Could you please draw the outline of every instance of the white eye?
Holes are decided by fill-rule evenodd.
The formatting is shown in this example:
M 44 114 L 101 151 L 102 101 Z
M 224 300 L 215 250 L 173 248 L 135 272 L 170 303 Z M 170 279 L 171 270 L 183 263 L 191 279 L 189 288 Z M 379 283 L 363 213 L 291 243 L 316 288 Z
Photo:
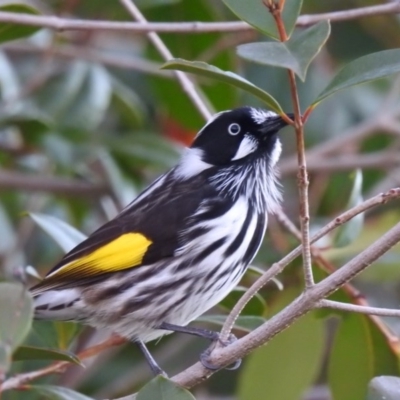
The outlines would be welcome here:
M 239 134 L 239 133 L 241 129 L 240 125 L 236 123 L 233 123 L 229 125 L 228 130 L 229 134 L 234 135 L 232 136 Z

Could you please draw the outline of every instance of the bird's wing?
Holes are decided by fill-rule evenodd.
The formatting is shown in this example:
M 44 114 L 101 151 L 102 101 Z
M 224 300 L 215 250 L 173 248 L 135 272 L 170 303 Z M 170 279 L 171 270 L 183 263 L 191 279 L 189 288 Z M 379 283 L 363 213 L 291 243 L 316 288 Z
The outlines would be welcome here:
M 171 179 L 171 182 L 166 181 L 159 187 L 147 189 L 148 194 L 144 193 L 118 216 L 101 227 L 62 258 L 39 284 L 32 288 L 33 294 L 52 289 L 59 289 L 97 280 L 106 274 L 153 263 L 172 256 L 179 245 L 180 234 L 186 227 L 187 220 L 196 210 L 210 187 L 202 182 L 177 182 Z

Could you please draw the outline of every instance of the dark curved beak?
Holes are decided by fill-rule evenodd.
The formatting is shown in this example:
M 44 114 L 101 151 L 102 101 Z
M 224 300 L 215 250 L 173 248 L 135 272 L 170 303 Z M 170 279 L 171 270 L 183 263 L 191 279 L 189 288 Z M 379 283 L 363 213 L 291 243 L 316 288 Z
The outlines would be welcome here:
M 273 117 L 269 117 L 263 124 L 261 129 L 262 133 L 275 133 L 279 131 L 279 130 L 288 125 L 287 122 L 280 116 L 278 115 Z M 292 113 L 288 113 L 286 114 L 290 119 L 294 120 L 294 114 Z

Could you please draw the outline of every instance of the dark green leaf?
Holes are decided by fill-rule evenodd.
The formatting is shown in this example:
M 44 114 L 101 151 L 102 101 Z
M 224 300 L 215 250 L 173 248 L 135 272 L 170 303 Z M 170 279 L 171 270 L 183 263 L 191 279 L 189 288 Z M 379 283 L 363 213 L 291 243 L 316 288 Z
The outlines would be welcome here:
M 81 242 L 86 239 L 86 236 L 75 228 L 63 221 L 56 218 L 52 216 L 43 214 L 35 213 L 28 213 L 29 216 L 66 252 L 70 251 L 74 247 Z
M 177 385 L 173 382 L 163 376 L 159 375 L 153 379 L 148 383 L 138 392 L 136 400 L 195 400 L 194 396 L 190 392 L 183 388 Z
M 63 351 L 59 350 L 43 348 L 30 346 L 20 346 L 13 354 L 13 361 L 34 360 L 50 360 L 67 361 L 75 364 L 82 365 L 79 359 L 73 354 L 67 351 Z
M 47 399 L 54 400 L 93 400 L 92 398 L 65 387 L 49 385 L 34 385 L 29 387 L 42 395 Z
M 40 27 L 25 26 L 23 25 L 2 22 L 0 25 L 0 43 L 2 43 L 30 36 L 31 35 L 41 29 Z M 21 4 L 15 3 L 17 4 L 9 4 L 1 6 L 0 9 L 1 12 L 8 12 L 26 14 L 38 15 L 39 11 L 31 6 L 30 5 L 19 3 Z
M 228 71 L 224 71 L 212 65 L 202 62 L 192 62 L 181 59 L 174 59 L 169 61 L 162 66 L 163 69 L 174 69 L 192 73 L 202 76 L 213 78 L 232 85 L 243 90 L 244 90 L 258 98 L 262 101 L 272 110 L 279 114 L 283 113 L 282 109 L 277 101 L 268 93 L 257 87 L 253 84 L 235 73 Z
M 266 6 L 264 5 L 262 0 L 223 0 L 223 1 L 237 17 L 253 26 L 254 28 L 268 36 L 279 39 L 279 33 L 274 19 Z M 287 0 L 282 14 L 286 32 L 289 37 L 294 28 L 296 21 L 301 9 L 302 4 L 302 0 Z
M 301 398 L 308 387 L 314 382 L 320 371 L 324 348 L 324 322 L 318 319 L 312 314 L 307 314 L 273 339 L 265 346 L 258 349 L 248 357 L 241 373 L 238 385 L 238 400 L 261 399 L 274 399 L 297 400 Z
M 334 245 L 337 247 L 343 247 L 348 245 L 354 241 L 358 237 L 362 230 L 364 221 L 364 214 L 358 214 L 352 219 L 348 222 L 338 228 L 334 241 Z M 359 168 L 352 174 L 351 178 L 353 182 L 353 186 L 350 195 L 346 208 L 347 209 L 353 208 L 363 202 L 362 191 L 362 187 L 363 177 L 362 172 Z
M 370 54 L 357 59 L 344 66 L 321 93 L 313 103 L 313 105 L 316 105 L 325 98 L 340 90 L 353 86 L 392 75 L 400 72 L 400 49 L 392 49 Z
M 334 399 L 346 400 L 365 399 L 367 392 L 367 384 L 373 376 L 373 365 L 374 363 L 371 339 L 366 319 L 366 316 L 358 314 L 346 314 L 343 318 L 337 331 L 334 340 L 329 363 L 328 372 L 329 385 Z
M 253 316 L 247 315 L 249 316 L 239 316 L 235 322 L 234 328 L 246 332 L 250 332 L 254 330 L 266 322 L 266 319 L 257 316 Z M 207 322 L 215 324 L 221 326 L 223 325 L 228 315 L 204 315 L 195 321 Z
M 250 43 L 238 46 L 237 50 L 238 55 L 250 61 L 265 65 L 287 68 L 293 71 L 304 81 L 309 66 L 311 62 L 318 53 L 330 34 L 330 26 L 328 21 L 322 21 L 317 24 L 292 36 L 288 42 L 282 43 L 274 42 Z
M 372 379 L 368 386 L 368 393 L 367 400 L 398 400 L 400 397 L 400 378 L 396 376 L 380 376 Z

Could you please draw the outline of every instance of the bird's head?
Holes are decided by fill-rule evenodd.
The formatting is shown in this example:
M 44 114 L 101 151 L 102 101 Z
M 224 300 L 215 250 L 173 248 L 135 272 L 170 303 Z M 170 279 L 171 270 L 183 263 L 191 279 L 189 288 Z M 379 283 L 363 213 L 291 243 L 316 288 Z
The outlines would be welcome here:
M 281 145 L 276 133 L 287 124 L 279 115 L 271 111 L 250 107 L 242 107 L 236 109 L 222 112 L 215 114 L 199 132 L 182 160 L 178 172 L 183 176 L 188 177 L 213 166 L 226 166 L 247 161 L 262 156 L 268 158 L 270 166 L 274 166 L 278 160 L 281 152 Z

